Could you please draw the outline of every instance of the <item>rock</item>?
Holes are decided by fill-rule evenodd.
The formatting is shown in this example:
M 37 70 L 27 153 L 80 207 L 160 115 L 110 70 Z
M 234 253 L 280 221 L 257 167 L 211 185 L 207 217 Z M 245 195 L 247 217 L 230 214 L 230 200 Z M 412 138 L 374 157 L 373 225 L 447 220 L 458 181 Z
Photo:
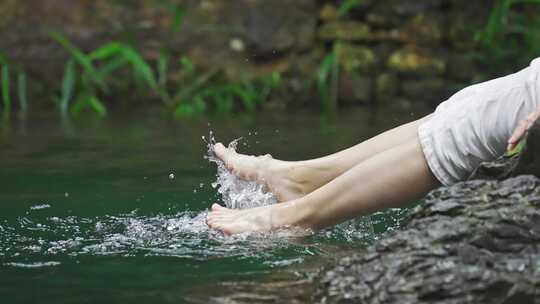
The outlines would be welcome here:
M 393 15 L 386 14 L 374 12 L 369 12 L 366 16 L 366 20 L 369 25 L 373 25 L 373 26 L 386 28 L 400 26 L 402 22 L 401 18 L 398 17 Z
M 377 63 L 377 58 L 374 52 L 371 48 L 365 46 L 349 44 L 350 43 L 338 43 L 335 45 L 335 49 L 340 66 L 347 72 L 367 72 L 373 70 Z
M 458 80 L 467 82 L 471 82 L 474 76 L 479 74 L 478 68 L 475 60 L 472 54 L 455 53 L 448 56 L 447 74 L 450 78 Z
M 394 98 L 397 94 L 399 89 L 399 78 L 395 74 L 391 73 L 383 73 L 378 75 L 375 81 L 375 94 L 377 102 L 387 102 Z
M 444 73 L 446 68 L 446 63 L 443 59 L 437 58 L 425 51 L 410 47 L 406 47 L 398 50 L 391 54 L 387 62 L 388 68 L 394 71 L 402 73 L 422 74 L 433 75 L 440 75 Z
M 401 80 L 401 91 L 405 97 L 415 100 L 419 100 L 428 101 L 433 104 L 437 104 L 449 97 L 448 86 L 446 80 L 439 78 L 421 78 L 423 79 L 405 80 Z
M 266 1 L 256 1 L 244 0 L 242 6 L 237 10 L 243 14 L 243 27 L 241 31 L 250 49 L 260 56 L 268 56 L 276 53 L 288 51 L 293 48 L 303 50 L 309 49 L 313 44 L 315 36 L 316 19 L 316 8 L 314 0 L 301 0 L 292 2 L 284 0 Z
M 318 33 L 318 37 L 323 40 L 331 41 L 335 40 L 354 41 L 367 41 L 373 39 L 369 25 L 365 23 L 354 21 L 336 21 L 322 24 Z
M 318 286 L 314 300 L 320 303 L 483 303 L 540 303 L 540 179 L 533 176 L 521 176 L 503 181 L 471 181 L 459 183 L 451 187 L 437 189 L 430 193 L 424 203 L 415 208 L 405 220 L 402 229 L 390 232 L 377 243 L 354 255 L 341 259 L 336 265 L 322 270 L 316 280 Z
M 423 45 L 429 46 L 438 45 L 442 37 L 441 23 L 444 17 L 440 16 L 423 14 L 418 14 L 409 20 L 400 31 L 400 38 L 402 42 L 410 44 Z
M 337 20 L 339 18 L 339 14 L 337 9 L 334 5 L 327 3 L 321 9 L 319 13 L 319 18 L 324 22 L 328 22 Z
M 339 85 L 338 91 L 339 101 L 343 103 L 367 103 L 371 102 L 372 98 L 373 86 L 373 80 L 370 76 L 356 73 L 349 73 L 345 72 L 340 74 Z
M 402 16 L 411 16 L 427 12 L 432 10 L 439 9 L 443 4 L 443 0 L 383 0 L 379 2 L 380 7 L 384 8 L 390 12 L 397 15 Z

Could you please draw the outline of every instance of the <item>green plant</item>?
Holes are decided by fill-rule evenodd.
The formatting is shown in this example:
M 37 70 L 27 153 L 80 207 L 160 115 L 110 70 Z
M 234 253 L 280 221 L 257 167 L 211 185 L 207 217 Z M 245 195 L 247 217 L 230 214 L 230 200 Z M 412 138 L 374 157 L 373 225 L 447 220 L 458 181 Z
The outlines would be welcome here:
M 333 113 L 337 108 L 337 93 L 339 77 L 339 62 L 336 49 L 335 47 L 331 52 L 324 57 L 319 67 L 317 74 L 317 86 L 322 108 L 324 113 Z
M 4 114 L 5 116 L 9 116 L 9 114 L 11 111 L 11 104 L 10 85 L 9 68 L 7 64 L 3 64 L 1 68 L 1 76 L 2 98 L 3 102 Z
M 178 61 L 180 80 L 175 80 L 182 85 L 175 90 L 170 88 L 174 85 L 169 83 L 169 75 L 171 68 L 171 55 L 163 49 L 157 59 L 155 72 L 139 53 L 129 45 L 117 42 L 108 43 L 97 49 L 88 53 L 84 53 L 66 38 L 56 33 L 51 33 L 51 37 L 61 45 L 70 55 L 70 59 L 65 66 L 60 94 L 56 100 L 60 111 L 63 116 L 69 113 L 76 115 L 88 108 L 101 116 L 107 115 L 107 108 L 100 98 L 109 94 L 115 87 L 115 80 L 119 78 L 130 79 L 130 77 L 119 77 L 122 70 L 130 72 L 134 84 L 148 94 L 158 96 L 162 103 L 174 112 L 178 116 L 191 116 L 204 113 L 211 109 L 216 112 L 225 113 L 231 112 L 239 102 L 246 110 L 253 111 L 258 103 L 267 99 L 272 90 L 280 84 L 281 78 L 277 71 L 269 76 L 235 82 L 226 81 L 218 77 L 220 69 L 216 68 L 201 74 L 197 73 L 194 63 L 188 58 L 183 55 Z
M 213 108 L 217 113 L 228 113 L 232 111 L 236 102 L 239 101 L 247 111 L 254 111 L 257 105 L 267 99 L 272 90 L 278 87 L 281 82 L 281 75 L 277 72 L 273 72 L 268 76 L 257 79 L 240 81 L 241 82 L 231 82 L 217 83 L 194 91 L 177 105 L 175 111 L 175 115 L 181 117 L 197 115 L 206 112 L 209 108 Z
M 507 58 L 515 61 L 523 58 L 525 62 L 531 57 L 540 55 L 540 15 L 533 13 L 529 13 L 531 6 L 540 4 L 540 0 L 497 0 L 494 5 L 485 28 L 478 32 L 476 38 L 487 49 L 490 56 L 496 58 L 489 58 L 490 61 L 504 62 Z
M 12 74 L 17 73 L 16 84 L 16 90 L 19 103 L 19 108 L 22 113 L 25 114 L 28 108 L 27 85 L 27 77 L 25 72 L 20 68 L 13 65 L 8 61 L 7 57 L 0 53 L 0 80 L 1 96 L 3 107 L 5 117 L 9 117 L 11 113 L 13 96 L 12 89 Z
M 171 2 L 170 0 L 158 0 L 158 3 L 163 7 L 171 14 L 173 18 L 172 27 L 174 31 L 178 31 L 181 27 L 183 21 L 187 13 L 187 10 L 183 5 Z
M 341 3 L 338 8 L 338 13 L 340 16 L 344 16 L 348 14 L 353 9 L 361 4 L 362 4 L 363 0 L 342 0 Z
M 71 58 L 65 66 L 60 96 L 57 101 L 61 114 L 66 116 L 69 112 L 76 115 L 89 108 L 100 116 L 106 115 L 107 109 L 104 103 L 100 100 L 99 96 L 108 94 L 110 90 L 110 83 L 114 83 L 115 73 L 124 68 L 129 67 L 132 72 L 134 83 L 140 86 L 145 86 L 157 91 L 159 87 L 152 69 L 138 52 L 130 46 L 119 42 L 111 42 L 87 54 L 83 52 L 63 36 L 57 33 L 50 33 L 51 37 L 56 41 L 70 54 Z

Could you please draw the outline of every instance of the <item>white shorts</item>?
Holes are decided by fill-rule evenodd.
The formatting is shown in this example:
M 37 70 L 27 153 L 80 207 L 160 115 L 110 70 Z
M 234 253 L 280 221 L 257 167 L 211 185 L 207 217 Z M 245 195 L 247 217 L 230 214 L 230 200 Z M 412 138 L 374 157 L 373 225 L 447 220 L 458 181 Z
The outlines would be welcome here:
M 430 115 L 426 121 L 419 126 L 418 132 L 423 151 L 431 171 L 442 184 L 448 186 L 460 181 L 467 179 L 470 175 L 482 162 L 494 160 L 504 154 L 507 146 L 507 142 L 518 123 L 540 106 L 540 57 L 531 62 L 530 66 L 514 74 L 470 86 L 463 89 L 438 106 L 434 113 Z

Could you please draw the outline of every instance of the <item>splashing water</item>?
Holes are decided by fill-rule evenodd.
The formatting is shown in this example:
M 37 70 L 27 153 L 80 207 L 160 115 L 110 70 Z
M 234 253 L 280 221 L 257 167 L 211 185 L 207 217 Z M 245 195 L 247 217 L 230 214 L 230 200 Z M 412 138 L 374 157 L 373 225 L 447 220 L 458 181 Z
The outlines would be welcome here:
M 204 137 L 203 138 L 207 144 L 208 150 L 208 154 L 206 157 L 209 161 L 217 165 L 216 181 L 212 185 L 222 197 L 226 207 L 233 209 L 243 209 L 256 207 L 273 204 L 277 203 L 277 199 L 272 193 L 267 190 L 265 186 L 254 181 L 246 181 L 242 180 L 227 170 L 223 161 L 216 156 L 214 150 L 215 139 L 211 131 L 208 140 Z M 240 139 L 233 140 L 228 146 L 228 148 L 235 150 Z
M 47 204 L 40 202 L 29 207 L 24 216 L 0 220 L 0 265 L 18 268 L 30 268 L 57 267 L 78 256 L 160 256 L 186 258 L 196 260 L 231 257 L 257 257 L 277 266 L 287 262 L 286 258 L 291 258 L 296 261 L 306 255 L 313 255 L 322 244 L 337 241 L 356 242 L 371 241 L 374 236 L 373 227 L 370 216 L 352 220 L 316 233 L 301 241 L 288 233 L 275 232 L 263 234 L 247 234 L 230 237 L 209 228 L 206 224 L 207 211 L 197 212 L 186 210 L 181 210 L 168 214 L 160 212 L 149 214 L 139 214 L 135 211 L 126 214 L 104 215 L 95 217 L 73 216 L 57 209 L 56 204 L 52 202 Z M 213 148 L 215 140 L 211 132 L 207 143 L 208 153 L 206 159 L 217 165 L 216 180 L 212 185 L 222 197 L 226 206 L 230 208 L 242 209 L 278 203 L 276 199 L 262 184 L 241 180 L 227 170 L 223 162 L 215 156 Z M 235 149 L 238 143 L 238 139 L 229 144 L 229 148 Z M 296 248 L 285 256 L 281 255 L 280 250 L 289 250 Z
M 207 143 L 208 153 L 206 159 L 217 165 L 216 181 L 211 185 L 221 194 L 226 207 L 234 209 L 244 209 L 273 204 L 277 203 L 277 198 L 262 185 L 253 181 L 246 181 L 242 180 L 227 170 L 223 161 L 216 156 L 214 150 L 214 146 L 216 142 L 211 130 L 207 141 L 203 135 L 203 140 Z M 369 241 L 373 240 L 374 236 L 374 230 L 372 221 L 370 216 L 365 216 L 350 220 L 327 229 L 322 230 L 319 235 L 328 238 L 342 238 L 348 241 L 360 240 Z M 239 138 L 231 142 L 227 147 L 236 151 L 237 143 L 243 138 Z

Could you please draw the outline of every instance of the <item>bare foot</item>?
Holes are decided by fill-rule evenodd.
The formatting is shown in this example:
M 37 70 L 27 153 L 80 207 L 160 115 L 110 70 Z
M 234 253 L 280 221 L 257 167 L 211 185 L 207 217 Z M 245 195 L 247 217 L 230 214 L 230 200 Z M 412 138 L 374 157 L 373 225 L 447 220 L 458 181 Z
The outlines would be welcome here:
M 280 224 L 273 220 L 273 212 L 272 205 L 248 209 L 238 210 L 229 209 L 213 203 L 211 212 L 208 214 L 207 223 L 210 228 L 219 230 L 229 235 L 246 232 L 269 231 L 279 228 Z
M 287 162 L 274 159 L 268 154 L 263 156 L 250 156 L 237 153 L 234 149 L 226 148 L 222 143 L 217 143 L 214 147 L 215 155 L 224 162 L 228 170 L 240 178 L 249 181 L 257 181 L 267 186 L 270 192 L 272 192 L 280 202 L 292 200 L 303 196 L 307 194 L 303 189 L 302 185 L 295 182 L 290 177 L 291 166 Z

